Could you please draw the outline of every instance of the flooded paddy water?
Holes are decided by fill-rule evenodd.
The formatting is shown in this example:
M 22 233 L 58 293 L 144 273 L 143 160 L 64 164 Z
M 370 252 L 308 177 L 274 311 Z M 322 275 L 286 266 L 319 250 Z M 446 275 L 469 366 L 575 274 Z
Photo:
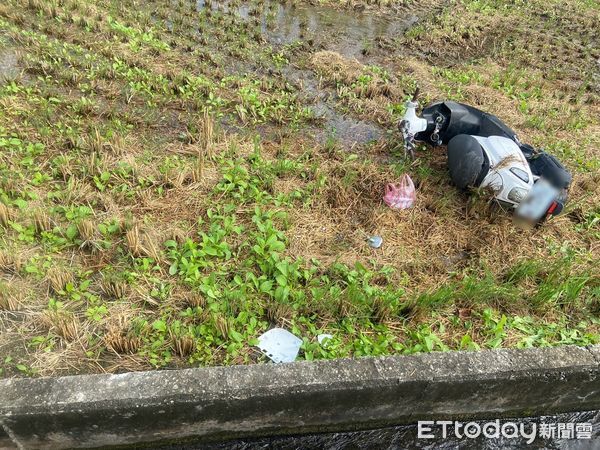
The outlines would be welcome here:
M 377 41 L 394 39 L 401 35 L 411 26 L 418 22 L 418 18 L 412 10 L 397 11 L 389 10 L 385 14 L 344 9 L 337 9 L 325 6 L 301 4 L 290 2 L 264 2 L 262 10 L 256 11 L 249 3 L 237 4 L 222 2 L 199 0 L 197 4 L 198 11 L 208 7 L 218 10 L 227 11 L 233 10 L 237 15 L 246 20 L 258 15 L 262 30 L 268 37 L 271 43 L 277 45 L 289 44 L 299 40 L 311 39 L 347 57 L 361 58 Z
M 249 2 L 211 1 L 197 0 L 197 10 L 201 11 L 207 8 L 226 13 L 232 13 L 243 20 L 259 22 L 262 33 L 275 48 L 296 44 L 307 40 L 313 48 L 335 52 L 346 58 L 358 60 L 365 64 L 373 62 L 374 58 L 368 55 L 384 43 L 392 43 L 408 29 L 419 21 L 417 14 L 418 8 L 390 10 L 383 14 L 370 11 L 358 11 L 350 9 L 338 9 L 317 5 L 297 4 L 293 2 L 263 2 L 260 7 Z M 302 93 L 309 101 L 316 116 L 322 120 L 323 124 L 315 130 L 313 135 L 320 143 L 332 138 L 348 148 L 378 140 L 385 136 L 385 130 L 374 121 L 362 120 L 343 112 L 336 106 L 334 90 L 325 88 L 312 70 L 297 67 L 293 62 L 282 70 L 282 75 L 293 83 L 301 85 Z
M 0 47 L 0 81 L 11 80 L 17 77 L 20 73 L 22 69 L 19 67 L 17 54 L 15 50 L 11 48 L 4 48 L 4 49 Z

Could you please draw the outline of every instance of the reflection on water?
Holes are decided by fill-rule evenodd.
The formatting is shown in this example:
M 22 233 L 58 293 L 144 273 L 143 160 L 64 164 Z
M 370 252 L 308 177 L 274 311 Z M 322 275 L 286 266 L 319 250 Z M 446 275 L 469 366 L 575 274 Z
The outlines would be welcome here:
M 0 47 L 0 83 L 16 78 L 20 72 L 16 51 L 10 48 L 4 48 Z
M 260 6 L 252 5 L 248 2 L 238 4 L 227 1 L 209 2 L 197 0 L 197 9 L 201 10 L 209 6 L 214 10 L 228 11 L 233 10 L 237 15 L 246 20 L 256 17 L 259 21 L 263 32 L 273 44 L 285 44 L 300 40 L 312 39 L 330 49 L 348 57 L 358 57 L 378 39 L 393 39 L 399 36 L 419 19 L 413 14 L 400 15 L 389 11 L 385 16 L 348 10 L 341 10 L 315 5 L 295 5 L 291 3 L 265 2 Z
M 323 120 L 323 126 L 315 131 L 315 138 L 320 142 L 325 142 L 331 137 L 348 149 L 354 146 L 377 140 L 384 136 L 384 131 L 375 124 L 353 118 L 340 113 L 331 105 L 313 73 L 307 70 L 301 70 L 288 66 L 282 72 L 285 78 L 296 84 L 301 83 L 303 95 L 307 98 L 315 115 Z
M 359 12 L 345 9 L 341 10 L 315 5 L 297 5 L 266 0 L 260 3 L 232 1 L 228 0 L 216 1 L 196 0 L 196 8 L 200 11 L 207 8 L 225 13 L 233 13 L 243 20 L 251 21 L 261 28 L 262 33 L 275 46 L 287 44 L 300 40 L 311 41 L 316 48 L 334 51 L 350 58 L 361 58 L 365 50 L 375 45 L 378 40 L 391 40 L 400 35 L 417 20 L 416 15 L 405 13 L 400 14 L 389 12 L 385 15 Z M 325 142 L 329 139 L 334 139 L 346 148 L 375 141 L 383 137 L 386 133 L 377 124 L 352 118 L 339 112 L 327 96 L 312 72 L 298 69 L 290 65 L 282 70 L 283 76 L 296 84 L 300 84 L 302 93 L 315 113 L 322 121 L 322 125 L 314 130 L 314 138 L 320 142 Z
M 288 437 L 265 438 L 242 440 L 218 444 L 210 444 L 160 447 L 164 450 L 187 449 L 226 450 L 280 449 L 284 450 L 309 449 L 343 450 L 366 449 L 384 450 L 391 449 L 520 449 L 525 448 L 542 449 L 566 449 L 571 450 L 600 449 L 600 411 L 569 413 L 542 417 L 500 420 L 500 423 L 513 422 L 524 425 L 526 430 L 530 429 L 531 425 L 543 423 L 551 424 L 566 423 L 592 423 L 592 439 L 536 439 L 530 446 L 523 438 L 511 439 L 498 439 L 488 440 L 484 438 L 476 439 L 417 439 L 417 425 L 411 425 L 356 432 L 336 433 L 328 433 Z M 480 425 L 488 421 L 478 421 Z

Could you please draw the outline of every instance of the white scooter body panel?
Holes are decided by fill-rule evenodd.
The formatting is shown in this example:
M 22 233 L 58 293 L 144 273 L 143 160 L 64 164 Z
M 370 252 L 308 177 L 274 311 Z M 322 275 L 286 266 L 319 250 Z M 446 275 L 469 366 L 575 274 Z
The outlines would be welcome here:
M 535 180 L 528 163 L 525 157 L 516 143 L 509 138 L 498 136 L 483 137 L 477 136 L 473 136 L 481 145 L 489 160 L 490 167 L 488 173 L 480 185 L 482 187 L 489 187 L 494 190 L 496 198 L 515 207 L 526 198 L 533 186 Z

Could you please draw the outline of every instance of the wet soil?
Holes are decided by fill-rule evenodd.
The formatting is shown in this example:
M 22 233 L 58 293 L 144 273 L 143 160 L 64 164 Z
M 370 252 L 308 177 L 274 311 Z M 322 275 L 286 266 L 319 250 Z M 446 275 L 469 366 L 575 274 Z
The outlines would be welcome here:
M 322 87 L 312 71 L 299 69 L 288 66 L 282 73 L 288 81 L 297 84 L 301 84 L 303 94 L 317 117 L 322 122 L 321 126 L 309 131 L 318 142 L 325 142 L 329 139 L 334 139 L 345 147 L 352 147 L 359 144 L 363 144 L 380 139 L 384 136 L 385 132 L 381 127 L 374 123 L 357 119 L 341 113 L 336 108 L 333 90 Z
M 14 78 L 18 76 L 21 70 L 18 64 L 18 59 L 17 54 L 15 50 L 11 48 L 0 48 L 0 84 L 6 81 Z
M 376 14 L 351 10 L 342 10 L 314 5 L 294 5 L 290 3 L 265 2 L 259 11 L 249 4 L 235 5 L 230 2 L 209 2 L 197 0 L 197 10 L 208 8 L 225 12 L 233 11 L 245 21 L 257 16 L 260 20 L 262 32 L 273 46 L 277 47 L 300 41 L 310 41 L 317 49 L 334 51 L 348 58 L 354 58 L 366 64 L 380 62 L 371 55 L 373 49 L 378 47 L 381 42 L 392 42 L 409 28 L 419 22 L 419 17 L 415 14 L 415 10 L 389 10 L 385 13 Z M 321 86 L 313 71 L 288 66 L 281 74 L 292 83 L 302 85 L 302 92 L 321 124 L 309 132 L 321 143 L 333 138 L 346 148 L 371 142 L 380 139 L 385 135 L 385 131 L 375 122 L 359 120 L 342 113 L 336 105 L 334 90 Z
M 341 10 L 315 5 L 310 6 L 275 3 L 266 3 L 265 13 L 261 14 L 261 25 L 263 33 L 267 36 L 271 43 L 276 45 L 289 44 L 298 40 L 313 39 L 322 44 L 329 50 L 335 51 L 347 57 L 361 58 L 365 51 L 374 45 L 377 40 L 396 38 L 418 21 L 418 17 L 412 13 L 402 14 L 389 12 L 383 15 L 345 10 Z M 242 5 L 237 8 L 237 14 L 243 18 L 249 19 L 250 15 L 249 5 Z M 197 5 L 201 8 L 205 1 L 200 0 Z M 226 3 L 223 8 L 229 8 Z

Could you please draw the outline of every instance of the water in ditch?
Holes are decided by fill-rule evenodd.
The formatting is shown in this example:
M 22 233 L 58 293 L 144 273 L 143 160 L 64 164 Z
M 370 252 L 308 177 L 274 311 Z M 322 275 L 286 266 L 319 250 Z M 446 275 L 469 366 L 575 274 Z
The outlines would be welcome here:
M 524 427 L 528 433 L 534 423 L 539 431 L 541 424 L 554 424 L 558 430 L 559 424 L 591 424 L 592 428 L 590 439 L 581 439 L 537 438 L 530 443 L 524 438 L 510 438 L 488 439 L 482 436 L 475 439 L 458 439 L 453 436 L 441 438 L 441 428 L 435 429 L 436 438 L 430 439 L 417 439 L 417 425 L 408 425 L 363 431 L 313 434 L 309 435 L 239 440 L 221 443 L 175 445 L 156 447 L 165 450 L 187 449 L 208 450 L 242 450 L 275 449 L 287 450 L 306 449 L 343 450 L 366 449 L 382 450 L 405 449 L 486 449 L 494 450 L 530 448 L 534 449 L 579 450 L 600 448 L 600 410 L 586 412 L 570 413 L 538 417 L 500 420 L 500 425 L 511 422 Z M 489 421 L 476 421 L 481 426 Z

